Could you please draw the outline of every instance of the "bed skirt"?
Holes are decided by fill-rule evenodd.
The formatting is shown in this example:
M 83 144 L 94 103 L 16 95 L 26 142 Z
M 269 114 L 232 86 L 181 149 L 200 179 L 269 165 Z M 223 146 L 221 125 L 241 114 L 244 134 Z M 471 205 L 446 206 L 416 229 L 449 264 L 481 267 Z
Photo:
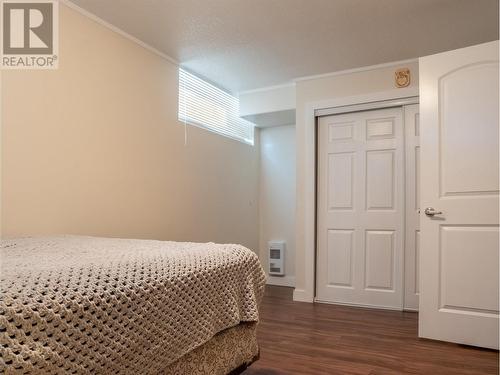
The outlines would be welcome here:
M 188 353 L 165 369 L 164 374 L 187 375 L 219 375 L 238 374 L 242 372 L 252 363 L 258 359 L 259 355 L 259 350 L 256 335 L 256 331 L 257 323 L 242 323 L 234 327 L 225 330 L 217 334 L 209 341 Z

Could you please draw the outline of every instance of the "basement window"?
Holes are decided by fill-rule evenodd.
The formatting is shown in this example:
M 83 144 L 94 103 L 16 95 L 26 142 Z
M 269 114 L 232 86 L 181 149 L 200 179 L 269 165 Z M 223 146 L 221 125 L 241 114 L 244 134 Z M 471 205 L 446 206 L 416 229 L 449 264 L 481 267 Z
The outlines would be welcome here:
M 230 138 L 252 145 L 254 144 L 254 124 L 246 120 L 239 117 L 239 99 L 196 76 L 182 69 L 179 69 L 179 90 L 178 119 L 184 123 L 200 127 L 205 129 Z

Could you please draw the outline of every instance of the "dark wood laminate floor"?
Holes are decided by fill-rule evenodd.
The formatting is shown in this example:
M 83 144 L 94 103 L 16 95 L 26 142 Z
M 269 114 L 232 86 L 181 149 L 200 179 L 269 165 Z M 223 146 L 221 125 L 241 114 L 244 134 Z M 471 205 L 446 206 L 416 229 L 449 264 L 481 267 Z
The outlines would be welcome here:
M 416 313 L 366 309 L 322 304 L 310 304 L 291 301 L 287 288 L 271 287 L 266 292 L 261 311 L 261 321 L 258 331 L 258 337 L 261 350 L 261 358 L 246 371 L 243 375 L 322 374 L 362 374 L 366 375 L 421 374 L 437 375 L 442 374 L 458 375 L 463 374 L 499 374 L 498 352 L 453 344 L 421 339 L 417 338 L 417 323 L 418 317 Z

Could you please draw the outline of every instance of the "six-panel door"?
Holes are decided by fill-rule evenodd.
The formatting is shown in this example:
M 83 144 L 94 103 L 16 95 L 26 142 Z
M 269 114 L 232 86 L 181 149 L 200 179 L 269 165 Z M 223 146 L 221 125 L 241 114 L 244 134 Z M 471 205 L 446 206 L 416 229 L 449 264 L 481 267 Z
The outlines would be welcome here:
M 403 116 L 401 108 L 386 109 L 323 117 L 319 119 L 318 148 L 318 207 L 317 300 L 321 301 L 402 309 L 403 303 L 404 175 L 404 151 Z

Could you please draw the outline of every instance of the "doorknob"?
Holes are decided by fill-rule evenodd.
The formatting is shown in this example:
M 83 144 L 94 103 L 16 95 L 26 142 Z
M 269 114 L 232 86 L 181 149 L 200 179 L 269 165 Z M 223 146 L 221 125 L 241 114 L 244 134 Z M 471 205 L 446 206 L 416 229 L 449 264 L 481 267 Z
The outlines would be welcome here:
M 424 211 L 425 215 L 432 217 L 435 215 L 439 215 L 444 213 L 440 211 L 437 211 L 433 208 L 432 207 L 428 207 L 427 209 L 426 207 Z

